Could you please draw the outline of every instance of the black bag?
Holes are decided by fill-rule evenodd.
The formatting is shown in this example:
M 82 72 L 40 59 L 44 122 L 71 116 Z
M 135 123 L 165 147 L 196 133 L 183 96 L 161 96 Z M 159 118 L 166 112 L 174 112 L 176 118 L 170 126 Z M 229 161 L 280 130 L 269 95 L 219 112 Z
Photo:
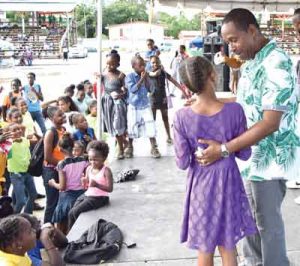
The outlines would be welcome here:
M 42 174 L 44 158 L 44 137 L 42 137 L 36 144 L 32 152 L 29 167 L 27 172 L 31 175 L 34 176 L 41 176 Z M 53 132 L 54 136 L 53 141 L 53 147 L 57 147 L 56 146 L 58 142 L 58 135 L 57 130 L 53 127 L 52 126 L 50 130 Z
M 86 231 L 83 234 L 77 241 L 73 241 L 69 243 L 66 249 L 64 257 L 64 261 L 67 263 L 80 264 L 88 265 L 89 264 L 98 264 L 101 262 L 107 261 L 119 253 L 122 245 L 123 236 L 119 228 L 114 224 L 101 219 L 93 225 Z

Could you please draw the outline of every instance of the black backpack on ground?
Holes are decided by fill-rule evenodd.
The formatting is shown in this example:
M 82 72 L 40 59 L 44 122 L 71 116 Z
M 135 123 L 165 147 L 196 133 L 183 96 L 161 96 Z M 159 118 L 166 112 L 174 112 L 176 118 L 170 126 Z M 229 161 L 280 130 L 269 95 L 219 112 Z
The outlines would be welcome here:
M 82 235 L 77 241 L 73 241 L 69 243 L 66 249 L 64 257 L 64 261 L 67 263 L 80 264 L 86 265 L 93 264 L 98 264 L 102 262 L 106 261 L 118 254 L 121 248 L 123 239 L 122 233 L 118 227 L 114 224 L 101 219 L 93 225 L 86 231 Z
M 27 172 L 31 175 L 34 176 L 41 176 L 42 174 L 44 158 L 44 135 L 36 144 L 31 154 L 31 157 L 29 167 Z M 58 135 L 57 130 L 53 127 L 52 126 L 50 130 L 53 132 L 54 136 L 53 141 L 53 147 L 57 147 L 56 146 L 58 142 Z

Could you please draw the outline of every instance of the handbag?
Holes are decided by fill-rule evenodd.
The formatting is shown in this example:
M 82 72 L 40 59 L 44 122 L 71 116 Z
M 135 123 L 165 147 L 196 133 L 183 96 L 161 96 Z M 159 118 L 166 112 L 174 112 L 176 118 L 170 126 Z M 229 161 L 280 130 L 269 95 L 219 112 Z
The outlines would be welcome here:
M 166 98 L 167 96 L 167 103 L 168 109 L 174 108 L 173 107 L 172 96 L 170 95 L 169 82 L 167 78 L 166 79 L 167 94 Z

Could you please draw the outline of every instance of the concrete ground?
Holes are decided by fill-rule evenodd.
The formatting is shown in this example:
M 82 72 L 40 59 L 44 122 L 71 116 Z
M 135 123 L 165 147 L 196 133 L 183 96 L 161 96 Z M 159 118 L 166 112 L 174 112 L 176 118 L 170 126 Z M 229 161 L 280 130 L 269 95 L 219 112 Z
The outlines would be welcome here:
M 150 158 L 150 145 L 148 140 L 142 139 L 135 141 L 135 158 L 118 161 L 112 158 L 109 164 L 115 177 L 120 170 L 138 168 L 140 172 L 135 181 L 115 184 L 109 206 L 81 215 L 72 229 L 68 236 L 70 241 L 75 240 L 92 224 L 101 218 L 114 223 L 119 226 L 124 235 L 124 240 L 127 244 L 136 243 L 136 248 L 128 249 L 124 246 L 117 257 L 106 264 L 112 266 L 135 266 L 150 265 L 181 266 L 196 265 L 197 251 L 190 250 L 183 244 L 179 244 L 179 238 L 185 191 L 186 172 L 179 170 L 175 165 L 173 145 L 166 145 L 165 134 L 160 118 L 158 124 L 158 137 L 159 147 L 163 156 L 159 159 Z M 300 228 L 299 224 L 300 206 L 295 204 L 293 199 L 300 194 L 300 190 L 288 190 L 283 206 L 283 215 L 285 220 L 288 255 L 292 266 L 300 266 Z M 221 260 L 217 252 L 215 259 L 215 265 L 221 265 Z M 241 254 L 239 246 L 237 253 Z

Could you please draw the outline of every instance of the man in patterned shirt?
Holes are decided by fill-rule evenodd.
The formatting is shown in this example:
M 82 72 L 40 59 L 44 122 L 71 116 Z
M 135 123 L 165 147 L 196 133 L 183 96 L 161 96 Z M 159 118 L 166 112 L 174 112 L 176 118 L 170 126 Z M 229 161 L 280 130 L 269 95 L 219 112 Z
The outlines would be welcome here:
M 295 86 L 295 77 L 291 60 L 283 50 L 278 48 L 275 41 L 267 39 L 261 32 L 254 16 L 249 10 L 238 8 L 230 11 L 224 18 L 222 28 L 222 37 L 229 45 L 232 52 L 238 55 L 241 59 L 246 61 L 241 68 L 241 77 L 239 81 L 236 100 L 243 106 L 249 129 L 244 133 L 231 141 L 222 144 L 209 140 L 199 140 L 200 142 L 208 144 L 208 148 L 203 151 L 203 155 L 197 158 L 199 163 L 208 165 L 235 152 L 252 145 L 252 155 L 242 173 L 246 178 L 245 185 L 250 204 L 258 227 L 259 233 L 254 236 L 246 237 L 243 242 L 243 250 L 245 261 L 244 265 L 285 266 L 289 265 L 286 252 L 284 224 L 281 213 L 281 205 L 286 192 L 285 180 L 291 178 L 297 178 L 300 162 L 299 149 L 300 141 L 296 133 L 296 116 L 298 108 Z
M 295 10 L 294 13 L 292 20 L 294 28 L 298 35 L 299 33 L 300 35 L 300 8 L 299 8 Z M 286 183 L 287 188 L 296 189 L 300 189 L 300 175 L 297 180 L 291 180 Z M 296 68 L 297 78 L 297 82 L 298 98 L 299 96 L 298 100 L 299 102 L 300 96 L 300 60 L 298 60 Z M 300 204 L 300 196 L 298 196 L 295 200 L 296 204 Z

